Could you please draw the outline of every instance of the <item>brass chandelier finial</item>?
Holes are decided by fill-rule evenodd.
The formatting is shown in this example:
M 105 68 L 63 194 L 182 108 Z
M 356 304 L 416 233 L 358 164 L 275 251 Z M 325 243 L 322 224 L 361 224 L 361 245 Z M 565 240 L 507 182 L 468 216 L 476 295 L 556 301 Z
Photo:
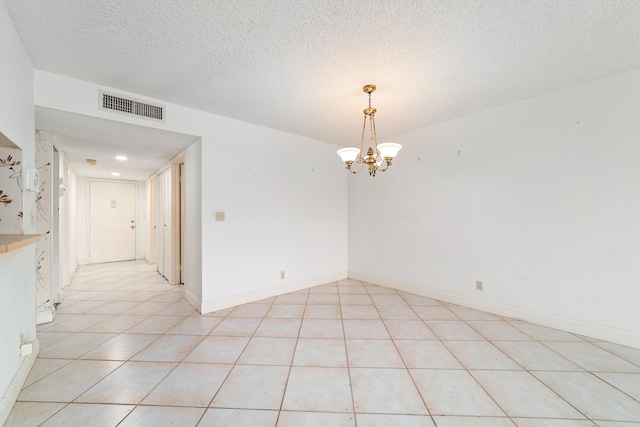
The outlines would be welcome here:
M 366 164 L 370 176 L 374 177 L 377 171 L 386 171 L 391 164 L 392 160 L 397 154 L 402 147 L 400 144 L 390 143 L 378 144 L 374 117 L 377 110 L 371 106 L 371 95 L 376 89 L 376 85 L 368 84 L 363 87 L 363 92 L 367 93 L 369 98 L 368 108 L 363 109 L 364 117 L 363 128 L 360 145 L 360 148 L 350 147 L 338 150 L 337 153 L 346 164 L 346 169 L 354 174 L 358 173 L 363 170 Z M 367 124 L 367 118 L 369 122 L 370 136 L 370 144 L 366 152 L 366 156 L 362 156 Z M 358 170 L 352 170 L 352 165 L 355 162 L 361 165 Z

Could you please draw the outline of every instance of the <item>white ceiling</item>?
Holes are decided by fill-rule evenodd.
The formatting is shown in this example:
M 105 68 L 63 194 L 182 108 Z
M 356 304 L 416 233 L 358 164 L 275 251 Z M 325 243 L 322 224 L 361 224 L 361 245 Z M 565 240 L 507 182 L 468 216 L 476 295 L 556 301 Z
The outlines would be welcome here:
M 4 0 L 35 68 L 254 123 L 342 145 L 355 145 L 360 141 L 362 110 L 368 102 L 360 87 L 371 82 L 379 87 L 373 95 L 373 106 L 377 108 L 378 139 L 384 141 L 388 136 L 624 71 L 640 67 L 640 0 L 412 0 L 259 0 L 119 0 L 99 1 L 55 0 Z

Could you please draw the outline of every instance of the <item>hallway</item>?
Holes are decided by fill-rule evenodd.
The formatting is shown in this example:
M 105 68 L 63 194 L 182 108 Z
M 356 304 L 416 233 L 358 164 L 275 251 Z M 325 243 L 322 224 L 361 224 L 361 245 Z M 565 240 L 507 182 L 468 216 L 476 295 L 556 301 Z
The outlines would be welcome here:
M 155 272 L 155 266 L 139 261 L 85 266 L 79 268 L 53 323 L 38 326 L 41 352 L 5 426 L 253 426 L 361 426 L 427 426 L 616 427 L 640 425 L 640 350 L 633 349 L 352 280 L 345 280 L 200 316 L 184 299 L 179 286 L 171 286 Z

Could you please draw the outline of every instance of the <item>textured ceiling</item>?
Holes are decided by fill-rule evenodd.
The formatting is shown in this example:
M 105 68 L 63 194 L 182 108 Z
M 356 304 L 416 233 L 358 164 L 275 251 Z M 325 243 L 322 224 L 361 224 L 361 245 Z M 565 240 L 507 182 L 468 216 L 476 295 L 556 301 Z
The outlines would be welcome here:
M 97 1 L 61 0 L 4 0 L 35 68 L 48 71 L 254 123 L 342 145 L 358 144 L 362 112 L 367 100 L 360 87 L 371 82 L 379 87 L 372 97 L 376 108 L 379 139 L 395 134 L 624 71 L 640 67 L 640 0 L 367 0 L 252 0 L 121 0 Z

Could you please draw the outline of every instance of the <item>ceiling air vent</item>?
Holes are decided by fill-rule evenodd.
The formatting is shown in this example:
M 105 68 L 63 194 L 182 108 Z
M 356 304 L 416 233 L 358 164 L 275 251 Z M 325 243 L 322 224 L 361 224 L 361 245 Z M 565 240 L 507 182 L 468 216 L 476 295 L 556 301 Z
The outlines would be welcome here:
M 164 105 L 155 105 L 130 98 L 127 98 L 109 93 L 100 91 L 101 103 L 99 109 L 119 112 L 143 117 L 164 122 L 165 120 L 164 109 Z

